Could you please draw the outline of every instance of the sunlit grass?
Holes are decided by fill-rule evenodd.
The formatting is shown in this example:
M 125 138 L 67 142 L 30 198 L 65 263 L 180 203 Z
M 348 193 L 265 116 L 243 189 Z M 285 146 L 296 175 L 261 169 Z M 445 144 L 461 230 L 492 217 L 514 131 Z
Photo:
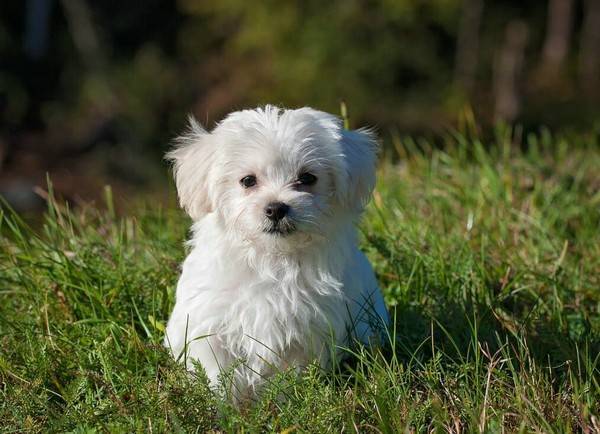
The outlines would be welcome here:
M 482 140 L 469 128 L 465 134 L 450 134 L 436 143 L 395 138 L 381 164 L 378 187 L 361 227 L 364 248 L 373 263 L 395 321 L 388 348 L 373 352 L 361 349 L 331 374 L 313 368 L 300 378 L 288 372 L 275 377 L 261 400 L 248 408 L 235 409 L 209 392 L 203 376 L 189 376 L 171 360 L 160 344 L 184 250 L 183 242 L 189 223 L 180 211 L 146 206 L 127 216 L 115 217 L 107 194 L 109 207 L 72 212 L 51 200 L 44 226 L 34 231 L 5 208 L 0 221 L 0 420 L 4 431 L 54 431 L 94 429 L 105 431 L 303 431 L 391 432 L 440 430 L 461 431 L 528 431 L 557 432 L 600 429 L 600 147 L 593 137 L 572 139 L 552 137 L 546 132 L 522 139 L 513 130 L 499 128 L 493 140 Z

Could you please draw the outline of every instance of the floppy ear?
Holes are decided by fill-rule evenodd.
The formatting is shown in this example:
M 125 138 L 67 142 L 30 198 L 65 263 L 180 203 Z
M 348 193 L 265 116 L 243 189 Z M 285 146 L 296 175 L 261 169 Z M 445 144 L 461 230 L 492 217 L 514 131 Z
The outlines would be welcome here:
M 361 211 L 367 203 L 374 188 L 375 184 L 375 169 L 377 157 L 378 145 L 375 136 L 372 131 L 364 129 L 358 130 L 341 130 L 340 143 L 345 164 L 345 172 L 342 177 L 344 185 L 338 185 L 338 191 L 341 203 L 348 207 L 357 211 Z
M 370 129 L 344 130 L 341 119 L 331 114 L 306 107 L 295 111 L 298 113 L 305 113 L 312 117 L 322 127 L 330 134 L 330 138 L 340 147 L 336 150 L 341 153 L 342 163 L 333 168 L 333 174 L 335 182 L 335 194 L 342 206 L 358 212 L 362 211 L 369 199 L 375 185 L 375 171 L 377 152 L 379 147 L 374 133 Z
M 188 128 L 183 134 L 175 140 L 175 148 L 166 154 L 166 159 L 173 163 L 173 171 L 180 204 L 193 220 L 197 220 L 214 209 L 214 205 L 211 178 L 211 173 L 215 161 L 216 145 L 212 143 L 211 135 L 190 115 Z

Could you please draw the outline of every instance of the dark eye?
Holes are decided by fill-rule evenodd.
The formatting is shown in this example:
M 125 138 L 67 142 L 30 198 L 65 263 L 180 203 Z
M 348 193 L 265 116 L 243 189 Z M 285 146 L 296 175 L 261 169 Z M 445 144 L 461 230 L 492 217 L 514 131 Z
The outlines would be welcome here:
M 249 188 L 255 186 L 257 182 L 256 176 L 252 175 L 247 175 L 249 176 L 246 176 L 240 180 L 240 184 L 245 188 Z
M 311 185 L 315 184 L 317 180 L 316 176 L 308 172 L 305 172 L 300 174 L 298 178 L 298 182 L 303 185 Z

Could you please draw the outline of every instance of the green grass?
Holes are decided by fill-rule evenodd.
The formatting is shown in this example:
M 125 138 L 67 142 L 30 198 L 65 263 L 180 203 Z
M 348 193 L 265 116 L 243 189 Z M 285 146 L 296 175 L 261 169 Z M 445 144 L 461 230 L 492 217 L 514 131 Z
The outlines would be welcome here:
M 141 207 L 130 215 L 116 218 L 112 207 L 71 211 L 51 201 L 43 228 L 30 230 L 18 217 L 5 210 L 0 221 L 0 431 L 153 432 L 171 431 L 370 432 L 388 433 L 408 431 L 564 432 L 600 429 L 600 148 L 594 136 L 568 140 L 543 132 L 514 145 L 516 134 L 507 129 L 497 129 L 496 138 L 485 143 L 459 134 L 441 138 L 436 148 L 426 141 L 395 140 L 380 168 L 379 185 L 361 227 L 364 248 L 373 263 L 395 320 L 390 347 L 376 353 L 362 350 L 330 374 L 313 367 L 300 377 L 281 372 L 255 405 L 237 410 L 210 393 L 202 375 L 188 376 L 159 345 L 172 302 L 188 221 L 178 210 Z

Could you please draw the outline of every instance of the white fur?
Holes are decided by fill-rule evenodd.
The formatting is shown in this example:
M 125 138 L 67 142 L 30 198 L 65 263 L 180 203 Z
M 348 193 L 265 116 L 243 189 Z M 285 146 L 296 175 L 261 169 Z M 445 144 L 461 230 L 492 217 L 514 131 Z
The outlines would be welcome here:
M 229 386 L 236 397 L 253 396 L 272 373 L 289 367 L 300 368 L 315 360 L 326 368 L 355 338 L 366 343 L 381 337 L 379 325 L 388 323 L 387 312 L 370 264 L 357 247 L 355 225 L 373 189 L 375 180 L 376 143 L 369 131 L 345 131 L 339 119 L 332 115 L 309 108 L 286 110 L 267 107 L 231 113 L 209 134 L 194 120 L 190 119 L 190 127 L 167 157 L 173 161 L 177 188 L 181 204 L 194 221 L 190 247 L 177 288 L 175 306 L 167 326 L 165 345 L 192 370 L 194 361 L 200 362 L 213 385 L 217 385 L 220 372 L 229 370 L 232 375 Z M 286 235 L 265 232 L 270 223 L 264 213 L 265 206 L 275 200 L 291 206 L 287 224 L 297 230 Z M 297 185 L 298 174 L 308 171 L 318 177 L 313 186 Z M 249 174 L 257 176 L 257 186 L 245 189 L 239 181 Z

